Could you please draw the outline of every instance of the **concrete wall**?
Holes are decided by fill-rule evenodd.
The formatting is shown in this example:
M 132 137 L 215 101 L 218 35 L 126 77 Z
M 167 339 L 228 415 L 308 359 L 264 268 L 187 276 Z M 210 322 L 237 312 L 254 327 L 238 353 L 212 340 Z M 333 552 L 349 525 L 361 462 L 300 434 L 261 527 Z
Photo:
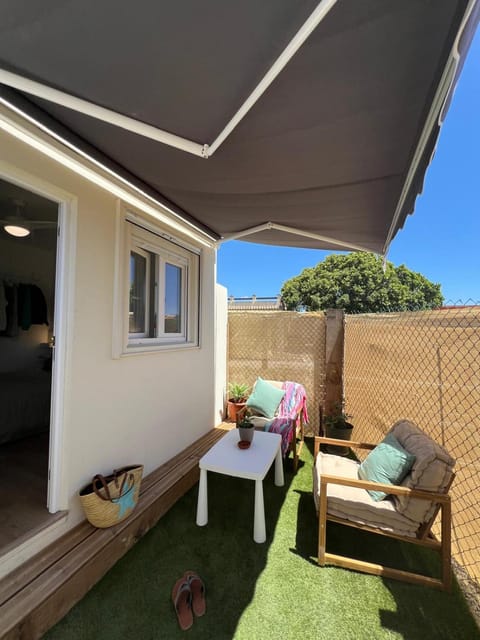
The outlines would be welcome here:
M 71 314 L 68 320 L 68 357 L 65 378 L 64 415 L 62 432 L 60 508 L 69 510 L 63 529 L 57 527 L 57 535 L 84 519 L 76 492 L 97 473 L 105 473 L 128 463 L 143 463 L 147 474 L 166 461 L 214 426 L 217 419 L 214 408 L 215 402 L 214 371 L 215 249 L 203 246 L 200 264 L 200 347 L 136 355 L 118 359 L 112 359 L 113 299 L 115 275 L 115 221 L 119 202 L 118 198 L 0 130 L 0 174 L 8 166 L 27 178 L 31 176 L 69 194 L 77 202 L 77 217 Z M 48 540 L 48 532 L 31 548 L 29 555 Z

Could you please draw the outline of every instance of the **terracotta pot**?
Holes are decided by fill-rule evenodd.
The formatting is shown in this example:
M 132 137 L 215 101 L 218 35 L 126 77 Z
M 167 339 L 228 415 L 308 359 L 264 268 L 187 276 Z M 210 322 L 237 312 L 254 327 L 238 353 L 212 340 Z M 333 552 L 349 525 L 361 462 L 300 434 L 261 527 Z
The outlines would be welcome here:
M 246 403 L 244 402 L 234 402 L 229 400 L 227 404 L 227 415 L 229 420 L 233 422 L 236 422 L 237 414 L 238 411 L 244 407 L 245 407 Z

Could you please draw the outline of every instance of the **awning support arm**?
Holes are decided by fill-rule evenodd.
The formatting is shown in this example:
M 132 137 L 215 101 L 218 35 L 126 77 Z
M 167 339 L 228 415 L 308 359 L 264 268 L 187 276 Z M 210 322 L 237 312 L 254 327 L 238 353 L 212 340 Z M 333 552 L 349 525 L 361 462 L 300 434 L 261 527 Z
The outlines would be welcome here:
M 209 158 L 213 154 L 249 111 L 275 79 L 313 31 L 337 2 L 337 0 L 320 0 L 319 4 L 292 39 L 259 83 L 216 138 L 211 145 L 195 142 L 88 101 L 0 68 L 0 83 L 26 93 L 62 106 L 145 137 L 203 158 Z
M 0 68 L 0 83 L 29 94 L 65 107 L 140 135 L 201 157 L 208 157 L 204 145 L 189 140 L 98 105 L 13 73 Z
M 211 156 L 215 152 L 263 94 L 315 29 L 337 2 L 337 0 L 321 0 L 316 8 L 295 35 L 259 83 L 213 142 L 208 146 L 208 155 Z
M 349 243 L 326 236 L 303 230 L 290 227 L 272 222 L 268 222 L 255 226 L 236 233 L 226 235 L 216 242 L 218 247 L 225 242 L 232 240 L 236 240 L 249 235 L 268 230 L 275 230 L 310 238 L 338 246 L 340 250 L 353 251 L 371 252 L 372 249 L 353 243 Z

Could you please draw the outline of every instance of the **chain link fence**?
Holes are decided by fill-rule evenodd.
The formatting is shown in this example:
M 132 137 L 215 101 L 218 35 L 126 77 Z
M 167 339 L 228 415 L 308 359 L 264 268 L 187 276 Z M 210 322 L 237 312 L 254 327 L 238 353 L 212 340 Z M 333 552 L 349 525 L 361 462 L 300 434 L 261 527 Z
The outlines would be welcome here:
M 413 421 L 445 447 L 456 460 L 456 478 L 451 490 L 453 517 L 452 537 L 454 558 L 476 587 L 480 591 L 480 305 L 451 306 L 433 311 L 347 315 L 345 321 L 344 378 L 346 408 L 355 426 L 355 439 L 374 442 L 381 440 L 388 429 L 397 419 L 404 418 Z M 309 434 L 318 434 L 318 408 L 325 401 L 325 315 L 320 313 L 228 311 L 228 381 L 252 385 L 258 376 L 268 379 L 297 381 L 304 385 L 307 393 L 310 418 Z
M 400 418 L 406 418 L 414 422 L 445 447 L 456 460 L 456 477 L 451 490 L 453 518 L 452 538 L 454 558 L 467 572 L 476 585 L 480 587 L 480 305 L 441 308 L 433 311 L 379 314 L 347 315 L 345 321 L 345 350 L 344 377 L 346 408 L 355 426 L 355 439 L 376 442 L 380 440 L 391 425 Z
M 283 381 L 288 380 L 300 383 L 305 387 L 310 422 L 306 430 L 306 434 L 318 433 L 318 408 L 323 401 L 325 389 L 325 313 L 302 313 L 282 311 L 263 312 L 255 311 L 228 311 L 228 382 L 246 383 L 252 386 L 258 376 L 263 378 Z

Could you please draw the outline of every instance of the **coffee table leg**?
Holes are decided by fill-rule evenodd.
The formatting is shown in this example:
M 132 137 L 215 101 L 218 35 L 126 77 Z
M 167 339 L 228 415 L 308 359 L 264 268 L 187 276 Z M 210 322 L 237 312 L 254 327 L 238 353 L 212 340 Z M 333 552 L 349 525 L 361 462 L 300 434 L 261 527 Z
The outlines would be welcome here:
M 284 486 L 284 478 L 283 463 L 282 456 L 281 447 L 280 445 L 275 459 L 275 486 Z
M 263 486 L 262 480 L 255 480 L 255 494 L 254 517 L 254 541 L 258 543 L 262 543 L 266 541 L 266 537 L 265 514 L 264 509 Z
M 200 476 L 198 496 L 197 507 L 197 513 L 196 524 L 199 526 L 205 526 L 208 522 L 208 499 L 207 476 L 207 471 L 204 469 L 200 469 Z

